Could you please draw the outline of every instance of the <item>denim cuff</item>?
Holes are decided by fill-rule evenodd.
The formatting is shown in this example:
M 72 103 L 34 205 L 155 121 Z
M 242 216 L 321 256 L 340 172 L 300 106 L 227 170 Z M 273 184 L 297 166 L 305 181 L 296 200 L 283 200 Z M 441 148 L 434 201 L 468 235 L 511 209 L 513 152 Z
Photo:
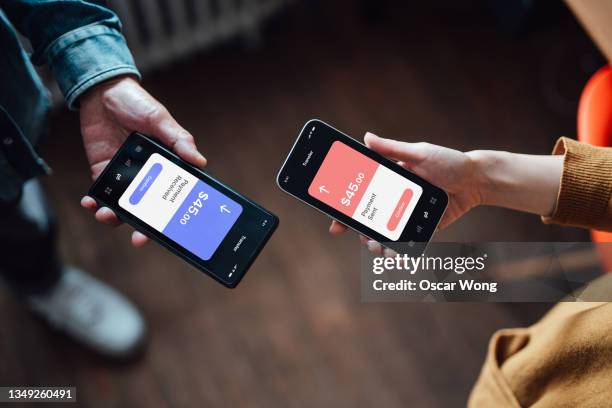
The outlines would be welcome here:
M 78 99 L 80 95 L 95 85 L 113 77 L 127 74 L 134 75 L 140 80 L 141 76 L 135 64 L 132 56 L 121 33 L 117 30 L 104 25 L 92 24 L 71 31 L 59 37 L 50 44 L 41 55 L 33 57 L 35 63 L 47 63 L 51 69 L 66 100 L 68 107 L 72 110 L 78 110 Z

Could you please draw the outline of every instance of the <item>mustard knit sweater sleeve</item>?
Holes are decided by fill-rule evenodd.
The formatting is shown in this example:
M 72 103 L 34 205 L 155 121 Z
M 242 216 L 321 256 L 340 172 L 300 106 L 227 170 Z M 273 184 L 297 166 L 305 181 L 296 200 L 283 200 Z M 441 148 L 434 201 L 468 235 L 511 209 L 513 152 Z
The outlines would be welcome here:
M 537 323 L 527 328 L 503 329 L 494 334 L 489 344 L 489 349 L 479 377 L 470 395 L 468 403 L 469 408 L 510 407 L 592 407 L 611 406 L 612 396 L 611 380 L 612 376 L 612 337 L 609 332 L 612 325 L 612 303 L 578 302 L 561 302 Z M 564 165 L 560 189 L 554 214 L 542 219 L 547 223 L 556 223 L 612 231 L 612 148 L 600 148 L 577 142 L 567 138 L 561 138 L 557 142 L 552 154 L 565 154 Z M 612 272 L 601 277 L 590 286 L 602 291 L 612 291 Z
M 563 137 L 557 141 L 552 154 L 564 154 L 564 165 L 560 188 L 555 211 L 551 216 L 542 218 L 545 223 L 551 223 L 590 228 L 599 230 L 612 231 L 612 148 L 596 147 L 567 138 Z

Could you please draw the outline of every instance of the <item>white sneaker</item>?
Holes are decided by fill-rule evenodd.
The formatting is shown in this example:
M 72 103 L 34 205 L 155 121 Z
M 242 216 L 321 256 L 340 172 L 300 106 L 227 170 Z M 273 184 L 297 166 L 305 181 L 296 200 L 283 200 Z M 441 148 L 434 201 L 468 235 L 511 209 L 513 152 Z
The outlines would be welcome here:
M 51 325 L 100 353 L 113 358 L 126 358 L 135 353 L 143 343 L 145 336 L 145 323 L 139 312 L 129 301 L 116 291 L 93 277 L 74 267 L 66 267 L 60 280 L 48 294 L 37 296 L 30 296 L 26 298 L 29 305 L 34 311 L 45 318 Z

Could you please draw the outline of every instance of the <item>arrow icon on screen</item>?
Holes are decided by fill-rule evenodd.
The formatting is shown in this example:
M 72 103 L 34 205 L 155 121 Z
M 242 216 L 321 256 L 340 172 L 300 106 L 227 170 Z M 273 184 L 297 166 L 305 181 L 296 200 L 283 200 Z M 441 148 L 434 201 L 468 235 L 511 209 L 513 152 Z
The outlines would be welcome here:
M 321 193 L 325 193 L 329 194 L 329 191 L 324 187 L 326 186 L 322 185 L 319 188 L 319 189 Z
M 230 210 L 228 210 L 226 205 L 224 204 L 225 205 L 221 205 L 220 208 L 221 213 L 226 212 L 226 213 L 230 213 Z

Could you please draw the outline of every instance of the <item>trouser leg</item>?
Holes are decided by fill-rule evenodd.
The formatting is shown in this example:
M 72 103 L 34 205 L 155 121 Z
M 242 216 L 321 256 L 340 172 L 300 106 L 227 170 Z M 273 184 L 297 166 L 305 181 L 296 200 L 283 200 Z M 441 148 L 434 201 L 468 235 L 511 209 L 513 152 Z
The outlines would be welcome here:
M 39 182 L 34 179 L 25 184 L 21 200 L 15 205 L 0 206 L 0 274 L 9 286 L 19 294 L 26 295 L 43 293 L 55 285 L 61 275 L 61 266 L 57 252 L 56 243 L 56 228 L 54 219 L 46 202 Z

